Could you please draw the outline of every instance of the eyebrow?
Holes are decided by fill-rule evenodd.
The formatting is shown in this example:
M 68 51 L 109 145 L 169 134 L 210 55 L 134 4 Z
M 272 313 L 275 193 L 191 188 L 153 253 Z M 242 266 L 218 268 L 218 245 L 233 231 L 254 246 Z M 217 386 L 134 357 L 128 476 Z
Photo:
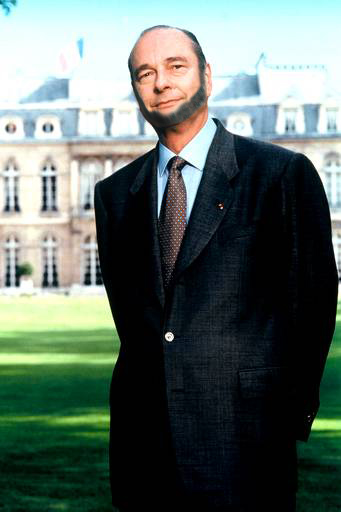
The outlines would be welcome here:
M 173 57 L 169 57 L 166 59 L 165 60 L 166 63 L 171 63 L 177 61 L 184 62 L 188 62 L 188 60 L 186 57 L 182 56 L 177 56 Z M 147 69 L 150 69 L 152 66 L 148 64 L 143 64 L 134 70 L 134 77 L 137 78 L 140 72 Z

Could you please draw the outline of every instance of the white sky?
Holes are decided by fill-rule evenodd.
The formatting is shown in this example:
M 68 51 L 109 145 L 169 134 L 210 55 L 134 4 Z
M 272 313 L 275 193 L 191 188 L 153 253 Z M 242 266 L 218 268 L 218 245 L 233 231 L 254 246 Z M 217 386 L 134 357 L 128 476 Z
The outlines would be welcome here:
M 254 67 L 261 53 L 267 53 L 269 64 L 325 64 L 336 83 L 341 82 L 340 39 L 341 0 L 277 0 L 205 0 L 172 0 L 166 3 L 155 0 L 60 0 L 53 2 L 46 0 L 18 0 L 18 4 L 7 17 L 0 12 L 0 63 L 3 75 L 17 76 L 21 81 L 29 77 L 44 77 L 55 74 L 59 53 L 66 44 L 81 37 L 85 39 L 85 58 L 76 75 L 86 78 L 113 78 L 129 80 L 126 64 L 129 51 L 141 30 L 156 24 L 170 24 L 189 29 L 197 35 L 215 75 L 235 73 L 239 71 L 254 72 Z

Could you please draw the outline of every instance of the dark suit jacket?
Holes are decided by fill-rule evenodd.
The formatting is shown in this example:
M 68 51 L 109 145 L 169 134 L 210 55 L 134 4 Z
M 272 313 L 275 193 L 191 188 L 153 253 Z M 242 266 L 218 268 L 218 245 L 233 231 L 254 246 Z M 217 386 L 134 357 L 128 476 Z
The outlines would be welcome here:
M 306 157 L 272 145 L 230 134 L 219 124 L 209 151 L 202 179 L 177 262 L 173 288 L 166 297 L 163 289 L 158 238 L 156 170 L 157 150 L 153 150 L 97 184 L 95 195 L 99 252 L 104 282 L 121 343 L 120 353 L 113 374 L 111 390 L 111 442 L 110 451 L 113 503 L 121 506 L 153 498 L 159 489 L 166 493 L 174 482 L 170 469 L 175 466 L 188 495 L 199 497 L 209 510 L 230 510 L 229 506 L 242 507 L 246 504 L 261 502 L 266 495 L 283 496 L 295 490 L 295 439 L 306 440 L 319 405 L 319 384 L 334 329 L 338 279 L 332 247 L 330 219 L 327 201 L 317 172 Z M 174 333 L 174 341 L 166 341 L 165 332 Z

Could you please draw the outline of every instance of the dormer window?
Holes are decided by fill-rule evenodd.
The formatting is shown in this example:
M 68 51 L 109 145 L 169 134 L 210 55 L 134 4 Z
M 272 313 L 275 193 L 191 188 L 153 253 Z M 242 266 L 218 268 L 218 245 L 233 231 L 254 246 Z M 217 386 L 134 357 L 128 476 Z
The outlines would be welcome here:
M 251 117 L 248 113 L 242 112 L 236 112 L 229 115 L 227 121 L 227 129 L 233 133 L 240 135 L 247 136 L 251 136 L 253 133 L 252 122 Z
M 54 130 L 54 126 L 51 122 L 47 122 L 43 124 L 42 129 L 44 133 L 52 133 Z
M 137 108 L 135 103 L 129 102 L 121 102 L 113 111 L 112 115 L 111 136 L 117 136 L 138 135 L 140 131 L 139 126 L 137 114 Z
M 14 134 L 17 130 L 17 127 L 15 123 L 11 122 L 5 125 L 5 131 L 10 134 Z
M 326 108 L 326 116 L 327 132 L 336 132 L 338 127 L 337 128 L 338 108 L 334 108 L 330 107 L 331 108 Z
M 340 107 L 333 98 L 327 98 L 324 104 L 320 105 L 318 125 L 317 129 L 319 133 L 326 134 L 331 134 L 341 132 L 341 109 Z
M 245 124 L 242 119 L 238 119 L 234 122 L 233 127 L 237 132 L 243 132 L 245 128 Z
M 0 119 L 0 138 L 9 140 L 14 139 L 21 139 L 25 137 L 24 131 L 23 120 L 19 117 L 4 117 Z
M 60 124 L 60 119 L 56 116 L 42 116 L 37 119 L 36 126 L 35 137 L 42 139 L 54 139 L 59 138 L 62 136 Z
M 285 128 L 285 133 L 296 133 L 296 127 L 297 109 L 284 109 L 283 112 L 284 116 Z
M 88 136 L 101 136 L 105 135 L 106 127 L 105 128 L 104 112 L 102 109 L 88 108 L 79 111 L 79 115 L 78 130 L 79 135 Z
M 303 134 L 305 131 L 305 123 L 303 106 L 294 98 L 285 98 L 285 100 L 279 105 L 277 118 L 276 131 L 279 134 L 284 135 Z

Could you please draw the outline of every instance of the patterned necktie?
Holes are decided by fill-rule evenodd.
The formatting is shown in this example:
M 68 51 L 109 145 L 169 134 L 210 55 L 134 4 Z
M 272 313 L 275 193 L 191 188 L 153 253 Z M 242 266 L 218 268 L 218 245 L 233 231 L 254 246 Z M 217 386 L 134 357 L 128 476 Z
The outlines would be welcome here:
M 169 174 L 167 184 L 162 203 L 159 221 L 159 238 L 160 244 L 162 269 L 164 285 L 166 290 L 169 286 L 186 227 L 186 190 L 181 171 L 187 162 L 177 155 L 168 162 Z

